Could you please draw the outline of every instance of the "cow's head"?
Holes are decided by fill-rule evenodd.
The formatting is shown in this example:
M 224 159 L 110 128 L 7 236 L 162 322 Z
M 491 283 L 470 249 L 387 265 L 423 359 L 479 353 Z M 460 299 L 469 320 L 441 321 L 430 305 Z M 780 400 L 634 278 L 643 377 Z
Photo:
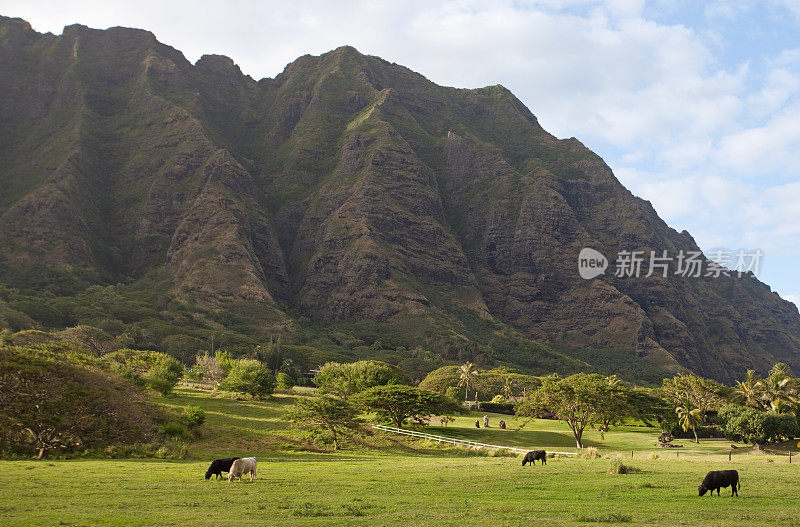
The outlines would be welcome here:
M 211 478 L 212 472 L 211 471 L 207 471 L 205 474 L 205 479 L 207 480 Z
M 699 496 L 703 496 L 708 490 L 708 488 L 702 485 L 698 486 Z

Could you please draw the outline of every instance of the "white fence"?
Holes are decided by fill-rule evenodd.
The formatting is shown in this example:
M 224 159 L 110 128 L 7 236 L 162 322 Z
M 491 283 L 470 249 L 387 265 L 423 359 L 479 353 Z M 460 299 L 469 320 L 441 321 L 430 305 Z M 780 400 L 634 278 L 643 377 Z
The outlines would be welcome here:
M 381 425 L 372 425 L 372 428 L 386 432 L 395 433 L 408 436 L 415 438 L 426 439 L 456 445 L 480 448 L 484 448 L 503 449 L 511 451 L 515 453 L 526 453 L 532 449 L 526 449 L 497 445 L 483 443 L 467 440 L 447 437 L 411 430 Z M 576 455 L 578 452 L 557 452 L 548 450 L 548 453 L 567 455 Z

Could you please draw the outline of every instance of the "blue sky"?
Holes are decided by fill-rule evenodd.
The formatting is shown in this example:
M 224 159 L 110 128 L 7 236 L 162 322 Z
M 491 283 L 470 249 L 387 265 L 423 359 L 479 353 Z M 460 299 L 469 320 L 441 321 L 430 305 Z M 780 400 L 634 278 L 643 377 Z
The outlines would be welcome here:
M 242 1 L 224 3 L 210 0 L 154 2 L 0 0 L 0 14 L 25 18 L 38 30 L 60 33 L 64 25 L 78 22 L 98 29 L 119 25 L 146 28 L 194 61 L 206 52 L 230 55 L 253 78 L 273 77 L 298 55 L 322 53 L 344 44 L 410 67 L 440 84 L 470 88 L 500 83 L 511 89 L 537 116 L 544 127 L 559 137 L 577 137 L 606 160 L 622 183 L 641 198 L 648 199 L 672 228 L 690 231 L 703 249 L 760 249 L 765 253 L 759 277 L 784 297 L 800 304 L 800 280 L 795 270 L 800 259 L 800 0 L 727 1 L 556 0 L 487 2 L 474 0 L 443 1 L 299 2 Z

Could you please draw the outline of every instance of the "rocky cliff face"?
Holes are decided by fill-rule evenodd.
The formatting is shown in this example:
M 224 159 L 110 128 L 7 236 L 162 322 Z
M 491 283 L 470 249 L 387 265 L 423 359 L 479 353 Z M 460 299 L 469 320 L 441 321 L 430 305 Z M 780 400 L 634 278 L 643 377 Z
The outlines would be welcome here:
M 32 277 L 18 271 L 32 261 L 47 272 L 35 282 L 62 295 L 74 295 L 90 284 L 155 283 L 188 310 L 219 309 L 226 301 L 248 306 L 252 331 L 290 330 L 298 316 L 323 324 L 367 319 L 443 353 L 476 344 L 498 360 L 525 364 L 522 342 L 549 341 L 557 348 L 627 349 L 670 370 L 686 368 L 724 381 L 782 360 L 800 370 L 800 317 L 796 308 L 751 276 L 711 278 L 658 277 L 581 279 L 577 272 L 578 251 L 589 246 L 613 257 L 619 250 L 697 251 L 691 235 L 671 230 L 648 204 L 625 190 L 602 160 L 575 139 L 559 140 L 544 131 L 529 110 L 501 85 L 468 91 L 438 86 L 406 68 L 343 47 L 318 57 L 301 56 L 274 79 L 251 80 L 227 57 L 205 56 L 194 65 L 146 31 L 118 28 L 101 31 L 69 25 L 61 36 L 35 33 L 24 20 L 0 18 L 0 228 L 0 281 L 15 287 L 30 285 Z M 541 345 L 536 359 L 574 370 L 582 364 Z

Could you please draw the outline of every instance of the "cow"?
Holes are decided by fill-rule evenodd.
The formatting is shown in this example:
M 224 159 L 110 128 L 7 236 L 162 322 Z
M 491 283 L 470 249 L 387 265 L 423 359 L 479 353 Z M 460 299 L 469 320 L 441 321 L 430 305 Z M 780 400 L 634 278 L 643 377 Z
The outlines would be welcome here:
M 721 471 L 709 471 L 698 488 L 699 496 L 703 496 L 708 490 L 712 496 L 715 489 L 719 497 L 721 488 L 731 486 L 732 490 L 731 496 L 738 496 L 737 485 L 740 489 L 738 470 L 723 470 Z
M 522 462 L 522 466 L 525 466 L 527 462 L 534 466 L 536 460 L 541 460 L 543 465 L 546 464 L 546 459 L 547 455 L 545 450 L 535 450 L 527 453 L 524 457 Z
M 228 474 L 228 482 L 230 483 L 233 479 L 238 478 L 241 483 L 243 475 L 249 473 L 251 483 L 256 477 L 257 460 L 254 456 L 249 458 L 243 458 L 235 460 L 232 465 Z
M 221 473 L 230 471 L 231 466 L 236 459 L 241 459 L 237 457 L 231 457 L 229 458 L 217 459 L 212 462 L 205 475 L 205 479 L 208 480 L 212 475 L 216 475 L 218 478 L 222 478 Z

